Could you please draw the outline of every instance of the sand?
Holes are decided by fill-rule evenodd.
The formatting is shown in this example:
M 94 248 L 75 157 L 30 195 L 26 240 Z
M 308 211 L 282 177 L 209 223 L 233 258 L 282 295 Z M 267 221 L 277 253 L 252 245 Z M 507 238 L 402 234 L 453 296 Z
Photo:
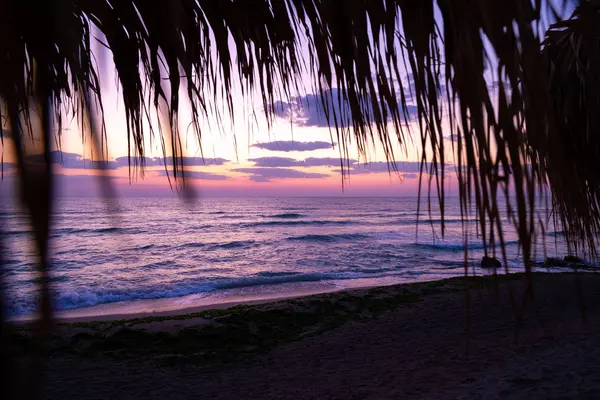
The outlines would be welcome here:
M 257 331 L 262 332 L 260 315 L 287 315 L 283 311 L 304 310 L 317 304 L 327 304 L 327 309 L 345 310 L 330 328 L 294 336 L 281 335 L 286 340 L 269 342 L 267 351 L 246 352 L 242 358 L 199 363 L 183 356 L 182 362 L 165 361 L 156 351 L 147 353 L 121 349 L 117 352 L 55 352 L 49 362 L 45 388 L 48 399 L 205 399 L 360 399 L 364 398 L 399 399 L 422 398 L 440 399 L 503 398 L 600 398 L 600 274 L 554 274 L 535 276 L 535 302 L 529 302 L 516 338 L 516 313 L 509 300 L 509 290 L 514 293 L 517 304 L 522 304 L 522 281 L 504 282 L 497 287 L 486 282 L 470 292 L 471 303 L 467 330 L 465 307 L 466 296 L 455 280 L 445 285 L 418 287 L 410 290 L 394 287 L 373 291 L 360 290 L 341 295 L 331 294 L 316 301 L 315 297 L 231 311 L 255 318 Z M 143 320 L 128 323 L 128 329 L 145 331 L 149 329 L 157 335 L 171 335 L 183 341 L 185 333 L 196 327 L 201 331 L 222 323 L 225 310 L 218 313 L 179 319 Z M 123 325 L 81 325 L 61 327 L 63 334 L 108 328 L 105 332 L 123 329 Z M 386 309 L 372 307 L 380 296 L 386 299 Z M 583 296 L 584 314 L 576 291 L 578 279 Z M 306 326 L 321 326 L 322 319 L 315 322 L 309 318 Z M 325 310 L 326 321 L 332 320 Z
M 259 285 L 241 288 L 221 290 L 217 297 L 211 293 L 204 293 L 176 298 L 169 298 L 131 301 L 102 304 L 96 306 L 59 312 L 57 318 L 62 321 L 73 322 L 79 322 L 105 320 L 117 320 L 144 317 L 177 315 L 194 313 L 209 309 L 220 309 L 233 307 L 243 304 L 262 304 L 287 299 L 319 294 L 335 292 L 348 289 L 323 282 L 300 282 L 275 285 Z M 21 320 L 29 320 L 32 316 L 26 316 Z

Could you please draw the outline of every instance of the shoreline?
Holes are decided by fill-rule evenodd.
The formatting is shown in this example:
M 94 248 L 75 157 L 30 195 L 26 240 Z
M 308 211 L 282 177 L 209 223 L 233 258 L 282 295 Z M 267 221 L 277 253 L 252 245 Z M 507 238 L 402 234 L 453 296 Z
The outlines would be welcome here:
M 223 290 L 217 293 L 207 292 L 171 298 L 146 299 L 99 304 L 94 306 L 67 310 L 55 311 L 54 319 L 59 323 L 98 322 L 123 320 L 141 318 L 178 316 L 196 313 L 209 310 L 221 310 L 241 306 L 248 306 L 266 304 L 315 296 L 331 294 L 432 282 L 436 282 L 465 277 L 458 275 L 432 278 L 428 276 L 421 278 L 417 277 L 400 279 L 380 278 L 360 279 L 341 281 L 302 282 L 259 285 L 249 287 Z M 11 319 L 15 323 L 27 323 L 33 321 L 37 315 L 28 314 Z M 484 277 L 494 275 L 490 273 L 476 275 L 468 277 Z M 521 274 L 516 272 L 509 275 Z
M 127 304 L 135 303 L 135 307 L 145 307 L 149 304 L 166 303 L 166 309 L 161 308 L 158 310 L 154 309 L 151 311 L 140 311 L 116 313 L 107 313 L 86 315 L 91 311 L 97 311 L 97 309 L 114 308 L 120 307 L 120 303 L 109 303 L 109 308 L 104 304 L 86 308 L 57 312 L 56 320 L 61 323 L 93 322 L 116 321 L 130 319 L 153 317 L 173 317 L 198 313 L 203 311 L 216 310 L 223 310 L 240 306 L 248 306 L 265 304 L 317 295 L 339 292 L 352 289 L 333 289 L 325 291 L 311 291 L 311 290 L 292 292 L 287 295 L 283 295 L 278 297 L 269 297 L 258 299 L 245 299 L 217 302 L 210 301 L 205 304 L 199 304 L 182 307 L 177 307 L 173 305 L 173 299 L 141 300 L 126 302 Z
M 335 281 L 303 282 L 290 282 L 275 284 L 250 286 L 241 288 L 227 289 L 216 292 L 206 292 L 177 297 L 133 300 L 104 303 L 88 307 L 55 311 L 54 318 L 57 323 L 66 323 L 116 321 L 141 318 L 178 316 L 197 313 L 209 310 L 221 310 L 241 306 L 258 305 L 322 295 L 400 286 L 416 284 L 440 282 L 456 279 L 473 278 L 487 278 L 495 276 L 507 276 L 503 271 L 499 271 L 495 274 L 492 269 L 480 269 L 480 273 L 471 275 L 457 275 L 441 276 L 433 278 L 429 276 L 395 279 L 389 277 Z M 588 271 L 584 270 L 576 271 L 566 271 L 562 269 L 543 268 L 544 272 L 534 270 L 534 274 L 555 274 L 594 273 L 600 270 Z M 30 323 L 36 319 L 36 314 L 28 314 L 9 319 L 11 322 L 22 324 Z M 516 276 L 523 275 L 522 271 L 509 272 L 508 276 Z

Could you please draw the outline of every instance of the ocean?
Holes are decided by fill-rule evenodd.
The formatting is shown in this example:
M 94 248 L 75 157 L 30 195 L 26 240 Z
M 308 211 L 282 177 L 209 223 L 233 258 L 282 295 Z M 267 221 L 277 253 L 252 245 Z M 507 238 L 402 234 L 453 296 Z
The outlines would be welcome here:
M 442 238 L 438 212 L 428 213 L 426 204 L 422 206 L 417 226 L 417 198 L 336 198 L 208 198 L 189 203 L 173 198 L 124 198 L 116 200 L 81 198 L 64 198 L 57 201 L 51 238 L 52 286 L 54 305 L 58 310 L 93 310 L 105 305 L 114 314 L 141 300 L 152 301 L 167 299 L 178 306 L 237 299 L 278 297 L 297 290 L 320 292 L 345 288 L 438 279 L 464 274 L 464 250 L 458 199 L 446 199 L 446 232 Z M 6 253 L 5 289 L 9 316 L 22 316 L 35 311 L 36 297 L 34 255 L 30 232 L 25 215 L 10 204 L 4 204 L 0 210 Z M 476 274 L 490 273 L 478 267 L 483 250 L 474 219 L 469 219 L 469 272 Z M 546 255 L 541 250 L 534 256 L 539 262 L 546 256 L 562 256 L 567 253 L 559 232 L 551 232 L 547 234 Z M 508 264 L 512 272 L 523 270 L 514 230 L 507 229 Z

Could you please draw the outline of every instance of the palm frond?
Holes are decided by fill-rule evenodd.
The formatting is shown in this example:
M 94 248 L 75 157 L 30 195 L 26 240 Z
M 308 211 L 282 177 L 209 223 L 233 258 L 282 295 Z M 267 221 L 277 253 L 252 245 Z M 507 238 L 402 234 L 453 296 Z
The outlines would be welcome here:
M 550 28 L 542 45 L 553 114 L 555 118 L 555 135 L 542 147 L 535 148 L 544 155 L 545 169 L 553 198 L 553 202 L 570 245 L 595 250 L 595 239 L 600 231 L 600 175 L 600 142 L 597 137 L 600 132 L 600 72 L 600 1 L 583 2 L 570 19 L 555 24 Z

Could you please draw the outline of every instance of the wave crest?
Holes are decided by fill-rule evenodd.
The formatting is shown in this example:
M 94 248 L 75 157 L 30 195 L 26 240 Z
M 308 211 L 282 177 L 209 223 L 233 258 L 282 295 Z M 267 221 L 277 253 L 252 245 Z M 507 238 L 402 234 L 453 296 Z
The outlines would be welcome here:
M 264 216 L 268 218 L 287 219 L 292 219 L 301 218 L 305 216 L 304 214 L 296 213 L 283 213 L 279 214 L 271 215 Z
M 368 235 L 362 234 L 332 234 L 326 235 L 311 234 L 294 237 L 290 237 L 286 240 L 299 241 L 305 241 L 326 242 L 343 241 L 348 240 L 352 240 L 363 239 L 368 238 Z
M 456 243 L 414 243 L 409 246 L 417 248 L 424 249 L 446 251 L 464 251 L 465 248 L 464 244 Z M 476 243 L 469 243 L 467 246 L 468 249 L 484 249 L 483 243 L 478 242 Z M 510 245 L 519 244 L 518 240 L 513 241 L 506 241 L 504 245 Z M 488 245 L 488 249 L 492 247 Z M 497 243 L 497 248 L 499 245 Z

